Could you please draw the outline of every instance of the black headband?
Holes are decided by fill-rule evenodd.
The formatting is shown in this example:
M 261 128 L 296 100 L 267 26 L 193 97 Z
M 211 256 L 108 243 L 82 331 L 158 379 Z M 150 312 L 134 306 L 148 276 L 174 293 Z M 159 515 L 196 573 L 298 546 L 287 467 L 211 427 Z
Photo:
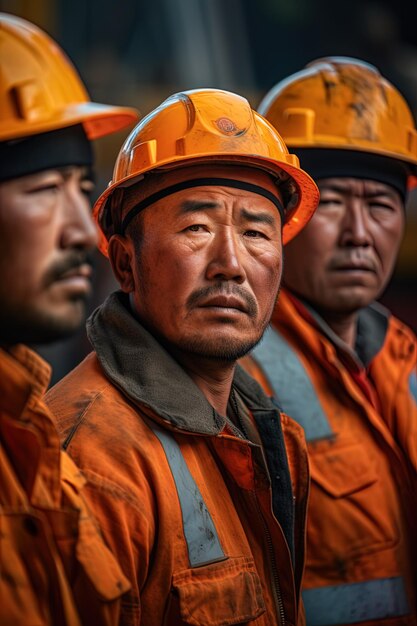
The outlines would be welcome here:
M 285 220 L 285 209 L 276 195 L 260 186 L 242 181 L 228 178 L 197 178 L 199 179 L 186 180 L 167 187 L 149 196 L 131 208 L 122 221 L 119 234 L 124 234 L 129 224 L 141 211 L 163 198 L 174 193 L 190 188 L 202 186 L 225 186 L 240 189 L 258 194 L 271 201 L 277 208 L 280 214 L 282 223 L 283 224 Z
M 398 191 L 404 202 L 407 191 L 407 179 L 410 174 L 413 166 L 399 160 L 382 155 L 346 149 L 310 148 L 290 148 L 299 157 L 301 166 L 316 180 L 325 178 L 340 177 L 349 177 L 374 180 L 389 185 Z
M 65 128 L 8 141 L 0 142 L 0 182 L 15 178 L 32 174 L 45 170 L 74 165 L 91 167 L 93 160 L 93 155 L 91 143 L 88 139 L 82 125 L 80 124 Z

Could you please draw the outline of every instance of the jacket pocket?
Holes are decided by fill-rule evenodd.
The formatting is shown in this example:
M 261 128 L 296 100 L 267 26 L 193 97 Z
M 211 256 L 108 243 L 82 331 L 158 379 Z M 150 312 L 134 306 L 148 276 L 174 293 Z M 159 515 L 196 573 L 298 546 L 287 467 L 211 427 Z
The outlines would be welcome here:
M 245 557 L 230 558 L 222 562 L 203 567 L 184 570 L 173 574 L 173 587 L 178 595 L 181 616 L 183 623 L 192 626 L 230 626 L 250 622 L 264 613 L 265 607 L 260 579 L 256 570 L 253 559 Z
M 326 563 L 342 569 L 348 567 L 346 559 L 381 551 L 397 543 L 399 536 L 397 513 L 398 505 L 394 491 L 385 482 L 379 474 L 375 459 L 371 458 L 367 449 L 359 443 L 340 446 L 336 442 L 325 452 L 316 453 L 311 451 L 310 458 L 311 486 L 308 516 L 308 557 L 311 564 Z
M 310 468 L 311 478 L 317 483 L 330 495 L 335 498 L 342 498 L 367 488 L 374 484 L 378 481 L 378 476 L 375 469 L 369 460 L 369 456 L 362 445 L 358 444 L 341 447 L 334 446 L 329 451 L 315 455 L 313 453 L 310 458 Z

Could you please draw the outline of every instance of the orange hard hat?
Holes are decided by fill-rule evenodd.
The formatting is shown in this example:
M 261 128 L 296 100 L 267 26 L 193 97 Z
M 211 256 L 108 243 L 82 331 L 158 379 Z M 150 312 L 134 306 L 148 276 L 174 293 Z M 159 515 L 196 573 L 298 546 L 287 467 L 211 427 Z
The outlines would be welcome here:
M 302 70 L 275 85 L 263 99 L 258 109 L 279 131 L 289 148 L 322 148 L 356 150 L 389 157 L 417 165 L 417 133 L 413 117 L 405 99 L 395 87 L 381 76 L 377 68 L 362 61 L 346 57 L 329 57 L 312 61 Z
M 83 124 L 87 137 L 92 140 L 119 130 L 138 120 L 139 114 L 135 109 L 131 108 L 104 105 L 91 102 L 78 73 L 61 49 L 46 33 L 31 23 L 9 14 L 0 13 L 0 72 L 1 76 L 0 91 L 0 142 L 55 130 L 78 124 Z
M 101 251 L 107 255 L 107 244 L 108 230 L 105 226 L 108 202 L 115 190 L 129 186 L 151 171 L 177 168 L 199 163 L 227 163 L 252 166 L 268 172 L 277 180 L 277 186 L 287 183 L 292 189 L 288 218 L 283 227 L 283 243 L 287 242 L 304 227 L 317 207 L 319 195 L 314 180 L 300 168 L 298 158 L 290 154 L 278 132 L 261 116 L 252 110 L 246 99 L 233 93 L 214 89 L 198 89 L 175 94 L 170 97 L 141 121 L 132 131 L 121 149 L 116 161 L 112 180 L 106 190 L 98 199 L 93 210 L 94 216 L 102 230 Z

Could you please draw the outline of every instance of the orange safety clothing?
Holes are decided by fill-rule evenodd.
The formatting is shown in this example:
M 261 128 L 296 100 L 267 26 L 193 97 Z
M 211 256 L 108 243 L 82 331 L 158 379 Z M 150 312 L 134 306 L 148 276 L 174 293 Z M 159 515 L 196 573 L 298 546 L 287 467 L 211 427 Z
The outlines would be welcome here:
M 311 307 L 283 289 L 269 329 L 250 357 L 246 357 L 242 363 L 283 409 L 303 426 L 307 439 L 311 476 L 311 485 L 307 529 L 307 559 L 303 587 L 303 597 L 308 625 L 360 624 L 370 626 L 408 626 L 417 624 L 416 599 L 416 549 L 417 405 L 409 386 L 415 385 L 416 339 L 411 331 L 378 304 L 359 311 L 356 350 L 351 350 L 333 332 Z
M 182 368 L 130 313 L 127 296 L 118 291 L 109 297 L 88 321 L 88 333 L 95 350 L 73 371 L 48 393 L 47 402 L 57 416 L 65 447 L 87 475 L 90 501 L 106 536 L 134 586 L 122 606 L 122 624 L 127 625 L 159 626 L 249 624 L 256 626 L 293 625 L 302 623 L 298 607 L 300 583 L 303 568 L 308 470 L 305 444 L 300 427 L 279 412 L 251 378 L 239 367 L 234 378 L 231 406 L 238 424 L 218 414 Z M 265 448 L 249 439 L 245 433 L 253 432 L 254 438 L 268 441 Z M 249 420 L 249 409 L 255 421 Z
M 103 540 L 83 498 L 85 480 L 66 453 L 60 450 L 59 438 L 52 416 L 43 401 L 43 395 L 49 382 L 50 368 L 40 357 L 20 344 L 8 352 L 0 350 L 0 623 L 5 626 L 117 626 L 120 609 L 120 596 L 129 589 L 129 584 Z

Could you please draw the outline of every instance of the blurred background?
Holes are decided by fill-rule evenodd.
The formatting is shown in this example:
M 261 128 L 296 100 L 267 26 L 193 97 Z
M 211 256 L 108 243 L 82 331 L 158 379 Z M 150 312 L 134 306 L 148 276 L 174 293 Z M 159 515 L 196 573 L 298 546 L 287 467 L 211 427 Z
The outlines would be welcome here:
M 332 55 L 354 56 L 373 64 L 402 91 L 417 118 L 417 2 L 413 0 L 352 0 L 342 3 L 332 0 L 118 0 L 0 0 L 0 10 L 18 15 L 39 25 L 57 40 L 75 64 L 88 88 L 92 99 L 104 103 L 135 106 L 145 115 L 173 92 L 200 87 L 224 88 L 244 95 L 256 109 L 264 93 L 278 81 L 301 68 L 315 58 Z M 382 300 L 393 312 L 417 331 L 417 193 L 413 192 L 408 209 L 407 229 L 395 275 Z M 83 329 L 73 338 L 39 350 L 54 366 L 54 383 L 79 362 L 90 349 Z M 97 164 L 97 194 L 107 185 L 117 153 L 127 133 L 123 132 L 96 142 Z M 90 312 L 116 287 L 107 261 L 97 253 L 94 296 L 89 307 Z

